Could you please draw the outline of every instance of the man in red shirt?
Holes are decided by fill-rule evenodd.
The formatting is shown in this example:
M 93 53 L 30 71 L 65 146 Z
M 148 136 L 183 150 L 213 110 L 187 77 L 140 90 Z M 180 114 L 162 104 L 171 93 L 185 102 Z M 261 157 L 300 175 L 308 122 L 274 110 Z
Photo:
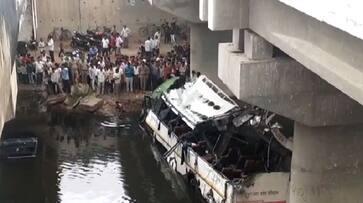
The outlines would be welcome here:
M 166 80 L 170 78 L 171 72 L 171 67 L 170 62 L 166 62 L 163 69 L 163 79 Z
M 110 38 L 110 50 L 111 54 L 113 50 L 114 51 L 116 56 L 116 38 L 115 34 L 112 34 Z

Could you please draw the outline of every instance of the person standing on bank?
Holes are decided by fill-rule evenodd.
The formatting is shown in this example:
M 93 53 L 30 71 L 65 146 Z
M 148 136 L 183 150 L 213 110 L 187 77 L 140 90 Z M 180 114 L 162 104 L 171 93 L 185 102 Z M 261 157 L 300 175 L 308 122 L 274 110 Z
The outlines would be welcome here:
M 54 41 L 52 36 L 50 34 L 48 37 L 48 44 L 47 42 L 50 58 L 51 56 L 51 61 L 53 62 L 55 61 L 54 56 Z
M 132 62 L 132 66 L 134 70 L 133 75 L 133 89 L 137 90 L 140 89 L 140 85 L 139 70 L 139 64 L 140 66 L 141 62 Z
M 42 62 L 40 57 L 38 57 L 36 62 L 35 63 L 35 67 L 36 79 L 36 83 L 37 85 L 41 85 L 43 80 L 42 81 L 43 77 L 43 62 Z
M 31 56 L 30 61 L 27 61 L 26 64 L 26 70 L 28 78 L 28 84 L 32 84 L 36 83 L 34 81 L 35 68 L 34 65 L 33 61 L 34 63 L 34 60 Z
M 111 33 L 109 47 L 109 52 L 111 56 L 112 54 L 112 52 L 114 52 L 116 56 L 116 35 L 112 34 Z
M 158 61 L 151 61 L 150 70 L 151 81 L 151 85 L 150 87 L 152 91 L 158 86 L 160 78 L 160 62 Z
M 157 37 L 159 36 L 155 36 L 153 43 L 154 43 L 154 50 L 155 56 L 159 56 L 160 52 L 160 38 Z
M 129 61 L 125 69 L 126 86 L 126 91 L 129 92 L 133 92 L 133 82 L 134 72 L 134 68 L 130 63 Z
M 169 24 L 168 22 L 164 22 L 166 23 L 162 25 L 164 33 L 164 43 L 167 44 L 170 42 L 170 29 Z
M 114 81 L 115 83 L 114 77 L 113 64 L 111 64 L 111 66 L 106 69 L 105 88 L 106 94 L 110 94 L 114 92 Z
M 104 94 L 105 82 L 105 74 L 106 74 L 104 70 L 104 68 L 100 67 L 99 68 L 97 71 L 97 85 L 98 93 L 99 95 L 103 95 Z
M 151 59 L 152 53 L 152 39 L 151 41 L 150 37 L 148 37 L 144 44 L 145 49 L 145 53 L 147 61 L 149 61 Z
M 141 88 L 140 86 L 140 88 L 142 91 L 146 91 L 146 86 L 150 72 L 149 67 L 145 64 L 144 60 L 141 64 L 139 71 L 140 83 Z
M 123 37 L 124 44 L 124 48 L 128 48 L 129 39 L 131 32 L 131 30 L 125 25 L 124 25 L 120 34 L 121 34 L 122 39 Z
M 38 49 L 40 50 L 40 54 L 42 54 L 45 50 L 46 45 L 43 39 L 44 38 L 40 38 L 40 40 L 38 44 Z
M 60 92 L 60 87 L 58 85 L 60 78 L 60 72 L 58 70 L 59 65 L 60 64 L 56 63 L 54 68 L 49 70 L 51 70 L 51 84 L 53 91 L 53 92 L 55 95 L 60 93 L 61 91 Z
M 63 64 L 62 67 L 61 76 L 63 84 L 64 92 L 69 93 L 71 93 L 70 78 L 69 74 L 69 70 L 68 67 Z
M 107 37 L 105 35 L 102 40 L 102 56 L 108 56 L 109 52 L 109 41 Z
M 172 69 L 171 66 L 170 62 L 165 62 L 163 69 L 163 79 L 164 81 L 170 79 Z
M 95 91 L 96 74 L 96 67 L 95 65 L 91 65 L 89 68 L 89 72 L 88 74 L 90 81 L 90 86 L 93 92 L 94 91 Z
M 157 29 L 157 30 L 154 35 L 154 39 L 159 39 L 159 43 L 161 38 L 161 33 L 160 29 Z
M 123 41 L 119 33 L 117 33 L 116 38 L 116 55 L 121 55 L 121 50 L 123 42 Z
M 120 94 L 121 90 L 121 81 L 122 77 L 121 70 L 119 67 L 115 67 L 114 71 L 112 71 L 112 79 L 114 80 L 114 84 L 113 91 L 114 95 L 116 95 L 116 96 Z
M 63 44 L 61 41 L 59 45 L 60 49 L 60 53 L 59 51 L 58 57 L 62 59 L 62 57 L 63 57 L 65 53 Z
M 176 37 L 175 37 L 177 30 L 176 23 L 174 22 L 172 22 L 170 28 L 170 34 L 171 44 L 174 44 L 172 45 L 176 44 Z

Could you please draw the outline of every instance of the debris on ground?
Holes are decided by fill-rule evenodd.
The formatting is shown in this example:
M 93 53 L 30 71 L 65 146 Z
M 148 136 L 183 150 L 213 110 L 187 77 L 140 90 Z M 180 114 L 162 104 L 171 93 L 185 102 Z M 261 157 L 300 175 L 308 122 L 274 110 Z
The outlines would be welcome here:
M 101 98 L 98 98 L 92 95 L 90 95 L 81 99 L 78 106 L 79 109 L 89 112 L 94 112 L 100 108 L 101 108 L 104 102 L 105 101 Z
M 58 94 L 60 95 L 54 95 L 48 96 L 47 101 L 46 99 L 46 104 L 49 105 L 53 105 L 63 103 L 66 99 L 67 95 L 63 94 Z

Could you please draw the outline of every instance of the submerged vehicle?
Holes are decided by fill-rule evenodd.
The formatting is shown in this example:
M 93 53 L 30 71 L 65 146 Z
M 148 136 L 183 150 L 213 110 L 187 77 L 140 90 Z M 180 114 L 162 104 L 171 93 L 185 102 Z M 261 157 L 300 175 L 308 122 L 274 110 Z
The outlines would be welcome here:
M 292 138 L 285 137 L 284 130 L 278 120 L 276 115 L 267 111 L 248 105 L 241 107 L 209 79 L 202 75 L 194 82 L 184 82 L 182 78 L 175 77 L 163 83 L 149 96 L 145 97 L 142 121 L 146 127 L 146 131 L 151 135 L 155 142 L 159 143 L 165 150 L 163 157 L 172 169 L 184 177 L 191 185 L 199 190 L 201 194 L 208 202 L 223 203 L 282 203 L 287 202 L 289 191 L 289 184 L 292 143 Z
M 17 159 L 28 158 L 32 158 L 36 157 L 38 144 L 38 139 L 35 137 L 30 137 L 26 138 L 8 138 L 0 142 L 0 158 L 5 159 Z

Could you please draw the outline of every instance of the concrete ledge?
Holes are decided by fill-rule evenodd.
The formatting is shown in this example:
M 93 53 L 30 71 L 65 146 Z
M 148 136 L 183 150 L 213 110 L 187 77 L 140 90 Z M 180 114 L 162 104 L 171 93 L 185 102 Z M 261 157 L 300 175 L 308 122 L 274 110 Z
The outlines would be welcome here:
M 220 43 L 219 48 L 218 76 L 226 85 L 240 100 L 269 110 L 309 126 L 320 126 L 362 123 L 363 107 L 358 103 L 351 99 L 319 77 L 305 68 L 294 60 L 286 57 L 282 58 L 274 58 L 262 60 L 251 60 L 242 53 L 234 53 L 232 43 Z

